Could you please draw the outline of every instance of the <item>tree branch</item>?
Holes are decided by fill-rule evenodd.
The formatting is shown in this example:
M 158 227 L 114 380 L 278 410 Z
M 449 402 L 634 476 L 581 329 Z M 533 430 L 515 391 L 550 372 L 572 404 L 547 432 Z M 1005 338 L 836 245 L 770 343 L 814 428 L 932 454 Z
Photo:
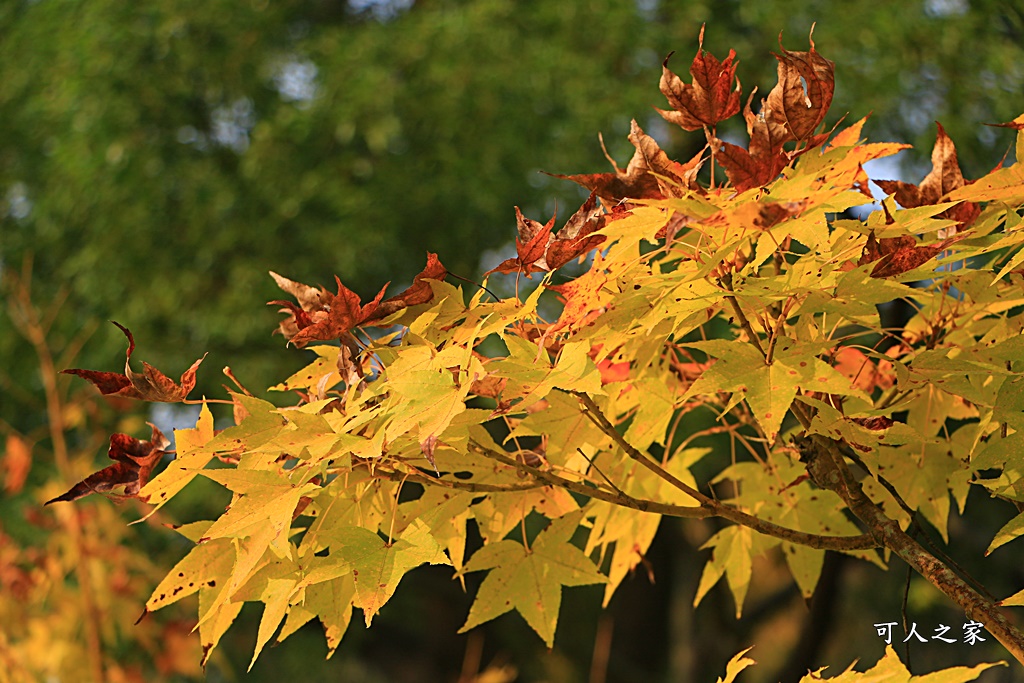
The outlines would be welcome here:
M 815 483 L 839 495 L 856 517 L 864 523 L 877 542 L 895 553 L 905 562 L 963 609 L 968 618 L 981 623 L 1020 663 L 1024 665 L 1024 634 L 1005 617 L 994 602 L 976 591 L 940 560 L 930 553 L 902 529 L 896 521 L 891 519 L 867 496 L 846 465 L 837 442 L 819 435 L 798 437 L 795 442 L 808 466 L 808 472 Z
M 703 519 L 711 517 L 720 517 L 749 528 L 766 535 L 799 545 L 820 549 L 849 551 L 876 548 L 878 543 L 868 534 L 853 536 L 833 536 L 812 534 L 783 527 L 741 511 L 736 508 L 719 502 L 704 495 L 681 482 L 684 492 L 695 491 L 699 497 L 700 506 L 680 506 L 635 498 L 623 493 L 617 494 L 592 486 L 569 480 L 544 470 L 526 465 L 508 456 L 470 440 L 470 450 L 516 468 L 548 483 L 591 498 L 595 498 L 620 506 L 668 516 Z M 646 462 L 675 481 L 680 481 L 641 455 L 639 459 L 632 454 L 640 455 L 635 448 L 627 444 L 631 456 L 639 462 Z

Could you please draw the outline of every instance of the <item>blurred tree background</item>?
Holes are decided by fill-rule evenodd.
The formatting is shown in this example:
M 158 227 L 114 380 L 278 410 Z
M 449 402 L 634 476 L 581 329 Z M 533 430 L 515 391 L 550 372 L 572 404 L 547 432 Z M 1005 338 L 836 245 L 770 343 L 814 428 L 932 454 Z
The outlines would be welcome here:
M 542 174 L 608 171 L 597 137 L 601 131 L 610 153 L 624 165 L 633 149 L 625 139 L 632 117 L 677 158 L 689 158 L 704 141 L 667 126 L 651 107 L 666 106 L 657 88 L 664 56 L 676 49 L 673 70 L 685 73 L 702 23 L 708 23 L 705 47 L 721 59 L 735 48 L 743 87 L 767 93 L 774 83 L 779 31 L 788 49 L 805 49 L 810 25 L 819 51 L 837 63 L 837 88 L 829 123 L 845 111 L 855 120 L 871 112 L 868 137 L 913 142 L 919 149 L 901 157 L 902 172 L 915 183 L 927 169 L 937 119 L 955 140 L 966 178 L 993 168 L 1013 142 L 1009 132 L 979 125 L 1011 120 L 1024 110 L 1024 8 L 1018 0 L 926 0 L 899 6 L 826 0 L 661 0 L 348 0 L 143 1 L 5 0 L 0 5 L 0 263 L 11 316 L 0 322 L 0 417 L 8 481 L 0 513 L 0 616 L 24 621 L 0 637 L 0 662 L 34 661 L 32 638 L 60 641 L 65 664 L 49 662 L 58 675 L 100 648 L 99 671 L 109 680 L 185 679 L 196 674 L 183 623 L 159 614 L 145 647 L 119 660 L 146 627 L 131 628 L 135 613 L 100 619 L 142 603 L 155 580 L 183 551 L 162 530 L 110 531 L 145 511 L 92 500 L 83 521 L 38 505 L 105 457 L 101 439 L 115 429 L 146 433 L 142 409 L 98 400 L 92 388 L 46 372 L 46 362 L 117 371 L 124 337 L 104 320 L 115 319 L 134 330 L 141 358 L 173 375 L 209 350 L 195 395 L 222 396 L 223 365 L 254 391 L 280 381 L 304 359 L 271 334 L 278 317 L 264 302 L 281 297 L 267 270 L 309 283 L 331 283 L 334 274 L 365 296 L 389 280 L 403 287 L 435 250 L 451 271 L 472 279 L 497 262 L 514 235 L 514 204 L 533 218 L 570 214 L 584 197 L 574 184 Z M 354 625 L 335 658 L 324 664 L 321 636 L 308 629 L 244 674 L 255 626 L 229 633 L 238 655 L 213 662 L 209 680 L 268 680 L 302 670 L 311 678 L 419 681 L 470 679 L 476 662 L 510 662 L 527 681 L 676 680 L 686 672 L 706 679 L 756 632 L 788 637 L 788 650 L 761 673 L 786 679 L 785 666 L 802 666 L 801 647 L 837 666 L 882 652 L 869 623 L 897 619 L 900 587 L 883 597 L 868 568 L 836 560 L 826 577 L 848 584 L 808 607 L 788 588 L 768 589 L 761 608 L 736 627 L 725 593 L 702 606 L 701 623 L 684 616 L 700 568 L 693 555 L 709 530 L 667 521 L 650 557 L 657 585 L 640 576 L 618 595 L 606 618 L 585 588 L 568 594 L 557 649 L 546 654 L 525 627 L 507 616 L 468 638 L 453 636 L 469 606 L 457 584 L 430 570 L 411 576 L 370 633 Z M 60 545 L 50 531 L 88 539 L 82 528 L 133 551 L 121 589 L 112 590 L 102 544 Z M 58 594 L 91 582 L 103 587 L 80 605 L 97 628 L 55 626 L 63 612 Z M 874 607 L 847 615 L 866 636 L 839 644 L 821 626 L 867 595 Z M 191 522 L 224 501 L 199 490 L 180 518 Z M 85 556 L 96 563 L 92 576 L 74 572 Z M 960 651 L 947 664 L 968 663 Z

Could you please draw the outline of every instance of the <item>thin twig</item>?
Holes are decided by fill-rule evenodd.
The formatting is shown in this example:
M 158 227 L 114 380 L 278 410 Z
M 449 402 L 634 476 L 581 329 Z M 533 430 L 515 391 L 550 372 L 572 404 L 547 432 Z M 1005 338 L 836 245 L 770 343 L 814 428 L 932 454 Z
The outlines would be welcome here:
M 60 476 L 66 481 L 75 479 L 63 430 L 64 416 L 63 401 L 57 385 L 58 376 L 50 348 L 36 308 L 31 299 L 30 282 L 30 268 L 27 262 L 23 277 L 14 281 L 15 293 L 11 295 L 9 302 L 9 313 L 20 333 L 28 340 L 35 350 L 46 399 L 47 418 L 55 462 Z M 90 673 L 93 681 L 100 683 L 106 680 L 103 659 L 103 648 L 100 633 L 100 617 L 89 572 L 89 565 L 80 509 L 76 509 L 65 518 L 76 553 L 75 572 L 82 602 L 83 620 Z

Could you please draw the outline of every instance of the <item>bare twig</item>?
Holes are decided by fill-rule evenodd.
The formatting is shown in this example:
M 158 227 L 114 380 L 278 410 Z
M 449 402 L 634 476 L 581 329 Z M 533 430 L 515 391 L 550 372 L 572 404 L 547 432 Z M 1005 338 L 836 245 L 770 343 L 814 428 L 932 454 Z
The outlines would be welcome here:
M 12 277 L 13 291 L 9 298 L 8 309 L 16 328 L 31 344 L 36 354 L 45 395 L 48 424 L 54 458 L 59 474 L 65 481 L 73 481 L 75 477 L 70 462 L 64 431 L 64 403 L 57 384 L 58 375 L 46 337 L 46 321 L 52 322 L 56 312 L 48 312 L 42 316 L 32 301 L 30 286 L 30 266 L 26 262 L 23 277 Z M 88 659 L 89 674 L 94 682 L 101 683 L 106 680 L 100 631 L 100 617 L 89 572 L 89 565 L 80 509 L 76 508 L 65 519 L 77 556 L 75 568 L 84 617 L 83 621 Z

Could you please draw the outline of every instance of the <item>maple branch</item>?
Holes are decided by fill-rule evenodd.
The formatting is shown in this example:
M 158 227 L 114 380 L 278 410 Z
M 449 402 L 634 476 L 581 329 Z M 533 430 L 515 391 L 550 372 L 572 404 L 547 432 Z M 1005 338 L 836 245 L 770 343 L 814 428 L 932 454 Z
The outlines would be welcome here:
M 837 494 L 859 520 L 864 523 L 877 542 L 895 553 L 906 563 L 963 609 L 969 619 L 983 623 L 985 627 L 1020 663 L 1024 665 L 1024 634 L 1002 614 L 995 602 L 983 596 L 934 555 L 930 553 L 900 527 L 897 521 L 890 518 L 867 496 L 846 465 L 838 442 L 819 435 L 797 437 L 794 442 L 807 463 L 808 473 L 816 484 Z
M 674 487 L 702 503 L 715 501 L 683 482 L 642 453 L 626 441 L 589 395 L 581 392 L 569 391 L 582 402 L 586 409 L 584 413 L 603 432 L 610 437 L 634 460 Z
M 546 484 L 535 482 L 528 482 L 506 486 L 469 482 L 444 480 L 422 474 L 408 473 L 391 470 L 384 470 L 380 468 L 370 468 L 368 462 L 366 467 L 371 477 L 399 482 L 406 481 L 427 486 L 435 486 L 455 490 L 462 490 L 475 493 L 492 493 L 515 492 L 543 488 Z
M 586 497 L 600 500 L 623 507 L 670 516 L 703 519 L 712 515 L 702 507 L 683 506 L 638 499 L 623 493 L 614 493 L 593 485 L 564 478 L 552 472 L 528 465 L 470 439 L 469 447 L 471 451 L 515 468 L 524 473 L 544 482 L 543 486 L 557 486 Z
M 579 398 L 586 408 L 585 414 L 631 458 L 679 490 L 697 500 L 704 515 L 687 514 L 688 517 L 720 517 L 754 530 L 760 533 L 796 544 L 818 549 L 847 550 L 870 549 L 879 545 L 868 533 L 855 536 L 830 536 L 806 533 L 784 527 L 744 512 L 735 507 L 720 502 L 707 496 L 683 482 L 628 443 L 616 429 L 589 395 L 579 392 L 569 392 Z M 691 511 L 696 508 L 670 505 Z M 636 502 L 652 503 L 631 499 Z

